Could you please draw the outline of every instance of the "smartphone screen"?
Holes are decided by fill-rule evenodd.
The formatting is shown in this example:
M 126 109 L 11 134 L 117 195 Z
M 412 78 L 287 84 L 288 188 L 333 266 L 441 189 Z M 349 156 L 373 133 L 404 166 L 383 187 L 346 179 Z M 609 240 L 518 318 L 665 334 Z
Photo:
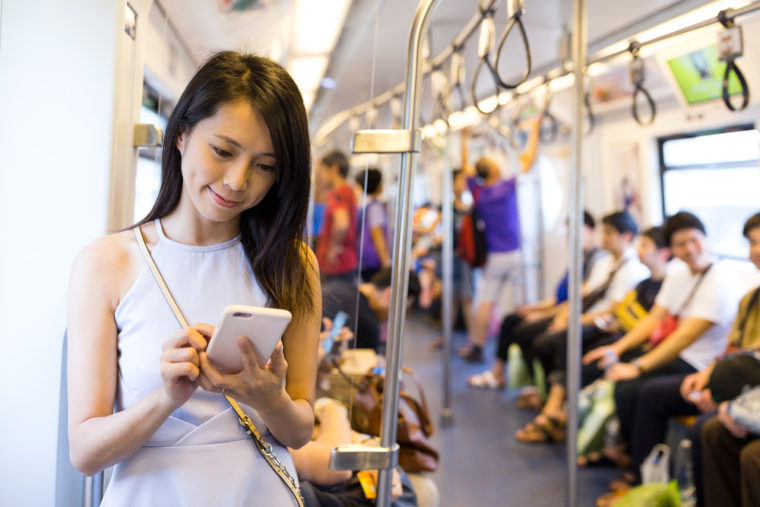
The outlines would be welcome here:
M 347 314 L 342 311 L 338 311 L 335 316 L 333 320 L 333 325 L 330 331 L 329 335 L 326 339 L 322 341 L 322 346 L 325 353 L 330 354 L 333 348 L 334 342 L 341 330 L 345 326 L 347 319 Z

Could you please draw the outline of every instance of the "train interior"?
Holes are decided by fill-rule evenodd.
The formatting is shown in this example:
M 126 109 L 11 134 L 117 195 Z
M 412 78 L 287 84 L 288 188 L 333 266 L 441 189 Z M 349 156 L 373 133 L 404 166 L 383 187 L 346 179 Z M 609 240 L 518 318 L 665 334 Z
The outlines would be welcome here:
M 503 319 L 528 305 L 551 298 L 572 261 L 569 280 L 571 320 L 580 330 L 580 237 L 585 209 L 600 223 L 613 212 L 625 211 L 641 232 L 684 210 L 701 218 L 713 258 L 725 263 L 739 277 L 742 295 L 760 284 L 758 270 L 749 260 L 745 221 L 760 210 L 756 192 L 760 185 L 760 102 L 760 15 L 760 2 L 749 0 L 507 0 L 277 0 L 0 0 L 0 211 L 6 243 L 0 251 L 0 320 L 6 328 L 0 380 L 4 416 L 1 420 L 0 501 L 2 505 L 96 505 L 108 483 L 109 472 L 86 478 L 71 465 L 68 452 L 65 336 L 68 276 L 76 253 L 99 236 L 128 228 L 152 210 L 161 182 L 162 137 L 170 114 L 197 68 L 216 50 L 250 51 L 278 62 L 292 75 L 301 92 L 308 116 L 314 166 L 335 150 L 347 156 L 359 206 L 368 201 L 366 169 L 376 169 L 383 182 L 378 199 L 385 204 L 387 249 L 393 272 L 377 350 L 365 355 L 350 337 L 343 365 L 356 380 L 376 365 L 411 367 L 420 380 L 434 431 L 425 439 L 438 453 L 434 466 L 414 481 L 420 506 L 511 505 L 518 506 L 595 505 L 624 470 L 613 466 L 577 468 L 575 430 L 554 442 L 524 442 L 515 437 L 535 420 L 537 410 L 519 408 L 524 387 L 537 377 L 517 381 L 511 348 L 505 382 L 481 385 L 497 351 Z M 477 356 L 466 357 L 481 288 L 491 281 L 484 267 L 469 268 L 471 308 L 462 305 L 459 275 L 451 274 L 458 257 L 451 207 L 456 185 L 453 174 L 484 159 L 496 162 L 502 178 L 515 182 L 519 261 L 499 289 L 487 316 L 485 340 Z M 686 494 L 679 473 L 689 459 L 679 450 L 689 423 L 671 417 L 664 442 L 671 448 L 671 472 L 685 505 L 694 505 L 694 491 Z M 307 239 L 313 247 L 321 239 L 317 216 L 324 202 L 315 168 Z M 360 276 L 369 255 L 360 246 L 350 307 L 358 313 Z M 411 28 L 428 4 L 434 4 L 418 42 Z M 409 265 L 421 288 L 412 299 L 405 294 Z M 569 387 L 565 411 L 577 417 L 577 394 Z M 581 352 L 568 356 L 568 372 L 579 375 Z M 472 186 L 457 195 L 458 203 L 476 205 Z M 356 386 L 348 383 L 345 399 L 351 417 Z M 339 374 L 330 370 L 321 387 L 343 383 Z M 358 214 L 356 236 L 366 235 L 367 217 Z M 350 336 L 357 335 L 357 315 L 348 315 Z M 393 139 L 370 133 L 383 130 L 407 135 Z M 415 49 L 419 67 L 408 70 Z M 601 246 L 601 226 L 592 239 Z M 412 392 L 408 378 L 400 389 Z

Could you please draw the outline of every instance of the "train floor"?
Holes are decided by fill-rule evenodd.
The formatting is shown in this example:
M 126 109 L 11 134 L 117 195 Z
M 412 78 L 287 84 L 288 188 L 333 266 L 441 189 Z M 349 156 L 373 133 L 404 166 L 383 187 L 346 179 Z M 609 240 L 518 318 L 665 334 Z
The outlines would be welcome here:
M 467 363 L 456 354 L 456 348 L 465 343 L 465 332 L 455 332 L 452 345 L 451 380 L 453 423 L 447 427 L 441 426 L 443 352 L 430 350 L 429 344 L 439 333 L 426 316 L 415 313 L 408 318 L 403 363 L 417 372 L 423 385 L 436 429 L 433 439 L 441 454 L 439 469 L 431 476 L 439 488 L 441 507 L 508 506 L 552 507 L 565 505 L 566 471 L 564 444 L 524 444 L 515 440 L 514 433 L 534 417 L 534 413 L 515 408 L 517 390 L 484 391 L 469 389 L 466 384 L 467 377 L 490 366 L 496 344 L 495 338 L 489 340 L 484 351 L 485 361 L 481 364 Z M 607 484 L 621 474 L 621 470 L 610 468 L 579 469 L 579 506 L 593 506 L 596 498 L 607 491 Z

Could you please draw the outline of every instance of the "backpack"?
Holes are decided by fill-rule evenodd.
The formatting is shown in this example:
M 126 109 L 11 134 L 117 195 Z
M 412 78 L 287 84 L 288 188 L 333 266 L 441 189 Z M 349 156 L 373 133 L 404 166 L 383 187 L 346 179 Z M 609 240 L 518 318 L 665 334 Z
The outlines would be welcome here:
M 477 208 L 477 203 L 480 192 L 480 187 L 476 187 L 473 192 L 474 202 L 471 211 L 463 217 L 461 228 L 458 235 L 458 255 L 472 267 L 480 267 L 485 264 L 486 254 L 485 222 L 480 217 Z

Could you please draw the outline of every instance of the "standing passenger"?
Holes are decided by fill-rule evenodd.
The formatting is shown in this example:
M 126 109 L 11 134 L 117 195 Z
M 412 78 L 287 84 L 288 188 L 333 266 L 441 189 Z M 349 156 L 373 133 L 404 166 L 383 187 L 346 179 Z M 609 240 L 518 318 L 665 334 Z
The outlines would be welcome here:
M 354 191 L 346 180 L 349 170 L 348 160 L 344 154 L 338 151 L 333 151 L 320 159 L 316 165 L 316 174 L 320 184 L 326 190 L 324 215 L 317 253 L 321 275 L 325 277 L 342 277 L 353 281 L 358 268 L 358 257 L 356 243 L 356 230 L 357 208 Z
M 362 246 L 362 256 L 361 277 L 363 282 L 369 282 L 380 269 L 392 265 L 388 247 L 388 218 L 385 204 L 380 200 L 383 191 L 382 172 L 375 168 L 369 168 L 356 176 L 356 182 L 362 188 L 366 187 L 366 203 L 361 211 L 364 218 L 363 233 L 361 238 Z M 358 227 L 362 227 L 361 218 L 357 222 Z
M 506 179 L 502 178 L 501 169 L 493 159 L 486 157 L 481 157 L 473 168 L 467 164 L 467 130 L 462 134 L 462 148 L 463 168 L 469 176 L 467 184 L 475 199 L 475 204 L 480 216 L 485 223 L 486 257 L 482 280 L 478 288 L 478 297 L 479 305 L 473 315 L 469 331 L 469 342 L 458 352 L 466 361 L 482 362 L 482 348 L 486 340 L 493 308 L 505 285 L 521 266 L 520 227 L 517 207 L 516 176 Z M 540 121 L 534 120 L 525 152 L 520 156 L 520 169 L 524 174 L 529 171 L 535 159 Z
M 283 68 L 268 59 L 229 51 L 213 55 L 190 81 L 168 121 L 163 151 L 161 188 L 155 205 L 136 231 L 123 231 L 97 240 L 80 253 L 72 268 L 68 311 L 69 434 L 72 463 L 87 476 L 116 464 L 102 506 L 161 505 L 292 505 L 295 499 L 251 441 L 220 392 L 233 396 L 272 446 L 278 458 L 292 475 L 296 473 L 286 446 L 298 448 L 310 441 L 314 425 L 313 404 L 321 308 L 317 262 L 303 242 L 309 195 L 310 152 L 306 113 L 296 84 Z M 237 338 L 245 367 L 237 374 L 224 374 L 211 366 L 204 350 L 223 309 L 232 303 L 290 309 L 294 317 L 266 366 L 260 368 L 251 342 L 245 337 Z M 182 330 L 137 245 L 141 235 L 184 316 L 195 324 Z

